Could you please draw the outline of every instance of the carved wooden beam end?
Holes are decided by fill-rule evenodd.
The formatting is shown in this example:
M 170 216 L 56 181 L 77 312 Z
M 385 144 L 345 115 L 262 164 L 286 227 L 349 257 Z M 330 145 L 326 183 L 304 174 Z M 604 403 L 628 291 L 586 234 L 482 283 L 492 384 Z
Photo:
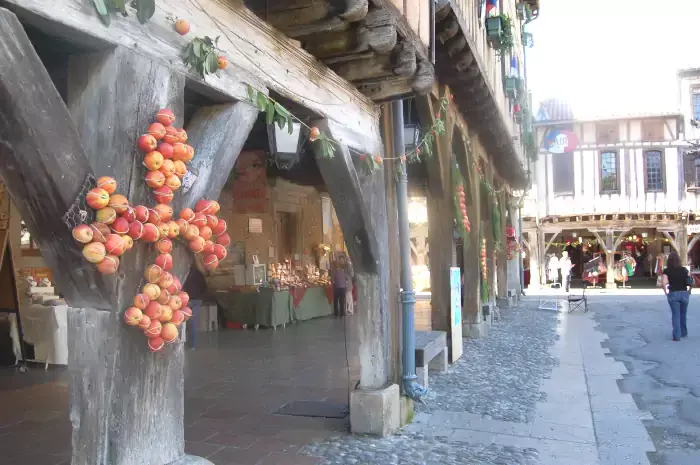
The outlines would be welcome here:
M 488 69 L 476 46 L 463 29 L 451 6 L 447 6 L 436 11 L 436 37 L 437 73 L 441 83 L 449 84 L 454 91 L 455 102 L 470 126 L 477 130 L 489 155 L 501 175 L 514 185 L 522 185 L 525 181 L 524 172 L 518 161 L 519 157 L 513 143 L 511 132 L 506 120 L 507 116 L 501 110 L 494 91 L 489 83 L 490 78 Z

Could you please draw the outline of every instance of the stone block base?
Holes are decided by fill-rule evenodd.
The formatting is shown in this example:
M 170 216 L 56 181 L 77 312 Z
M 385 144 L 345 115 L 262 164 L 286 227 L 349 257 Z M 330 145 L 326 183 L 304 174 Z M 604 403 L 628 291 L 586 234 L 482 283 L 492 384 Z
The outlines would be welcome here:
M 402 396 L 400 398 L 400 427 L 405 426 L 413 422 L 414 416 L 414 401 L 408 397 Z
M 617 289 L 617 283 L 614 282 L 610 283 L 606 282 L 605 284 L 605 288 L 608 289 Z
M 512 302 L 511 298 L 507 297 L 509 298 L 498 298 L 496 302 L 498 307 L 501 308 L 509 308 L 512 306 Z
M 489 331 L 489 323 L 483 321 L 478 323 L 463 323 L 462 328 L 464 338 L 479 339 L 487 336 Z
M 189 455 L 185 455 L 184 457 L 179 460 L 175 462 L 171 462 L 169 465 L 215 465 L 207 459 L 196 456 Z
M 350 406 L 350 420 L 352 434 L 367 434 L 381 436 L 386 436 L 394 433 L 400 427 L 401 419 L 400 390 L 398 384 L 393 384 L 385 388 L 374 390 L 357 389 L 351 393 Z

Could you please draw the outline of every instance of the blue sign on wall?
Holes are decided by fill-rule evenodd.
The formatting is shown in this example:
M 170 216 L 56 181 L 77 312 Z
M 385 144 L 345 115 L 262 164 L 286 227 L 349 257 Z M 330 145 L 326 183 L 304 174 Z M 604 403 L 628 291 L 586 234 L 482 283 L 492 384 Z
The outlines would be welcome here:
M 453 322 L 453 326 L 461 326 L 461 309 L 462 305 L 461 284 L 461 275 L 459 267 L 451 267 L 450 272 L 451 305 L 451 309 Z

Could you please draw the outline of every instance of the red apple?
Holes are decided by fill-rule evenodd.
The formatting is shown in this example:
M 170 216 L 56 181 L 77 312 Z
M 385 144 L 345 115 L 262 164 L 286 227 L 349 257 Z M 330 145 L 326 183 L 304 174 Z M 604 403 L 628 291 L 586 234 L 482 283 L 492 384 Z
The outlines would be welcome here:
M 155 170 L 150 170 L 146 173 L 145 178 L 146 184 L 151 188 L 155 189 L 159 188 L 164 185 L 165 180 L 165 176 L 161 171 Z
M 86 202 L 91 208 L 95 210 L 99 210 L 107 206 L 109 203 L 110 196 L 104 189 L 98 188 L 90 189 L 86 195 Z
M 129 233 L 130 224 L 125 218 L 121 217 L 117 217 L 114 221 L 110 226 L 112 230 L 117 234 L 121 235 Z
M 149 216 L 149 211 L 147 207 L 140 205 L 135 207 L 134 206 L 135 219 L 140 222 L 145 224 L 148 220 Z
M 132 326 L 138 326 L 143 316 L 141 309 L 134 307 L 129 307 L 124 313 L 124 321 L 127 325 Z
M 130 237 L 134 240 L 138 240 L 142 237 L 144 230 L 144 224 L 139 221 L 136 220 L 129 225 L 129 229 L 128 233 Z
M 195 253 L 201 253 L 203 250 L 205 245 L 205 241 L 202 237 L 198 236 L 195 236 L 194 239 L 190 240 L 189 245 L 190 250 Z
M 97 264 L 97 268 L 100 273 L 106 275 L 110 275 L 116 273 L 118 269 L 119 265 L 119 260 L 116 256 L 112 255 L 106 255 L 103 261 Z
M 216 226 L 216 227 L 211 228 L 213 233 L 215 236 L 219 236 L 225 233 L 227 229 L 227 224 L 225 220 L 221 219 L 220 219 Z
M 216 243 L 225 247 L 226 247 L 230 244 L 231 240 L 229 234 L 225 233 L 220 235 L 216 238 Z
M 155 259 L 154 263 L 164 270 L 168 271 L 172 269 L 173 265 L 173 261 L 172 256 L 168 253 L 158 255 Z
M 170 253 L 172 250 L 172 243 L 170 239 L 166 238 L 161 238 L 156 244 L 156 249 L 161 253 Z
M 145 153 L 151 152 L 156 149 L 157 145 L 157 140 L 151 134 L 145 134 L 140 136 L 137 140 L 137 145 L 140 150 Z
M 163 142 L 158 145 L 158 149 L 157 150 L 163 155 L 164 159 L 169 160 L 167 159 L 172 159 L 173 155 L 173 147 L 171 144 Z
M 140 309 L 141 310 L 145 310 L 149 303 L 150 303 L 150 299 L 146 294 L 142 293 L 136 295 L 133 299 L 133 306 Z
M 105 247 L 107 254 L 116 256 L 120 256 L 124 253 L 126 249 L 126 245 L 120 235 L 114 234 L 108 235 L 105 243 Z
M 171 110 L 167 109 L 162 109 L 157 112 L 156 117 L 156 121 L 157 121 L 167 127 L 171 125 L 175 120 L 175 115 Z
M 189 223 L 193 221 L 195 218 L 195 213 L 192 209 L 188 208 L 185 208 L 181 210 L 179 214 L 179 218 L 183 219 Z
M 106 224 L 100 223 L 94 223 L 90 225 L 93 232 L 93 241 L 102 243 L 106 242 L 106 238 L 111 232 L 109 228 Z
M 158 122 L 154 122 L 147 128 L 147 133 L 153 136 L 157 140 L 163 139 L 166 133 L 166 130 L 164 125 Z
M 209 254 L 211 255 L 206 256 L 203 261 L 204 267 L 206 270 L 210 271 L 215 269 L 218 267 L 219 263 L 217 256 L 213 254 Z
M 97 187 L 105 190 L 108 194 L 112 194 L 116 191 L 117 187 L 117 183 L 115 179 L 111 177 L 107 176 L 101 176 L 97 181 Z
M 214 247 L 214 253 L 220 262 L 221 261 L 225 259 L 227 255 L 227 251 L 225 247 L 217 243 Z
M 84 224 L 79 224 L 73 229 L 72 234 L 74 239 L 78 242 L 85 244 L 92 242 L 94 234 L 91 226 Z
M 151 243 L 158 241 L 159 237 L 159 231 L 156 226 L 151 223 L 147 223 L 143 225 L 143 230 L 141 238 L 144 242 Z

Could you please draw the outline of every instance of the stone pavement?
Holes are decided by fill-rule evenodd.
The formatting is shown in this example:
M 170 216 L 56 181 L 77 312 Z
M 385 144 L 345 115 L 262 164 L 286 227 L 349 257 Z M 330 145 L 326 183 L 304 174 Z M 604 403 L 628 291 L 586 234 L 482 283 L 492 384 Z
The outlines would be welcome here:
M 630 393 L 641 407 L 649 410 L 653 417 L 644 422 L 658 451 L 649 454 L 652 464 L 675 465 L 700 465 L 700 315 L 700 297 L 692 294 L 688 314 L 689 338 L 674 343 L 671 338 L 670 310 L 663 296 L 656 289 L 655 296 L 628 295 L 620 297 L 597 297 L 590 299 L 596 310 L 595 319 L 611 338 L 603 345 L 609 348 L 614 357 L 625 364 L 629 372 L 619 384 L 624 392 Z
M 303 449 L 307 454 L 323 458 L 322 465 L 367 464 L 436 465 L 440 464 L 565 465 L 648 465 L 647 453 L 655 450 L 642 421 L 650 415 L 640 411 L 631 396 L 620 392 L 618 382 L 627 371 L 624 365 L 610 357 L 600 345 L 608 336 L 596 330 L 592 315 L 557 313 L 537 310 L 537 300 L 521 302 L 519 308 L 502 312 L 503 321 L 495 323 L 487 339 L 479 341 L 465 341 L 465 356 L 446 373 L 431 376 L 432 393 L 428 406 L 418 406 L 415 421 L 396 436 L 389 438 L 336 437 Z

